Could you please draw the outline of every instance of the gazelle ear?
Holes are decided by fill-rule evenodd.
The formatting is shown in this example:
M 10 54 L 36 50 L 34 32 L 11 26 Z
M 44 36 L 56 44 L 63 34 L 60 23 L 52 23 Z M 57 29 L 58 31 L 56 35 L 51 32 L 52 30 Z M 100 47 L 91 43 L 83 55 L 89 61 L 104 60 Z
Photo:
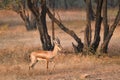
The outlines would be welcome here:
M 54 44 L 58 44 L 56 40 L 53 40 L 53 42 Z
M 58 37 L 54 40 L 56 40 L 59 45 L 60 43 L 60 41 Z

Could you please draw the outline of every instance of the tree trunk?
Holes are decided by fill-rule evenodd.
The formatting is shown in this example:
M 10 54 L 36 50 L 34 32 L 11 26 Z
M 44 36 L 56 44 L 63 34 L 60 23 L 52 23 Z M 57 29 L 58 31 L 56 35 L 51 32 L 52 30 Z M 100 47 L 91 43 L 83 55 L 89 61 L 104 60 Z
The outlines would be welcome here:
M 101 14 L 102 8 L 103 0 L 97 0 L 97 8 L 96 12 L 97 10 L 96 14 L 96 18 L 95 29 L 95 33 L 93 42 L 90 48 L 92 50 L 90 50 L 94 55 L 99 45 L 100 39 L 100 32 L 102 19 Z
M 53 41 L 55 38 L 55 29 L 54 22 L 55 21 L 51 20 L 52 26 L 52 37 Z M 51 4 L 52 2 L 52 8 L 53 16 L 55 16 L 55 0 L 52 0 Z M 54 43 L 53 42 L 53 44 L 54 44 Z
M 41 0 L 41 8 L 42 10 L 40 14 L 39 6 L 36 5 L 38 4 L 37 1 L 33 1 L 33 4 L 31 0 L 28 0 L 28 6 L 29 8 L 32 12 L 36 18 L 39 32 L 40 33 L 40 37 L 42 45 L 42 48 L 45 50 L 52 50 L 53 49 L 53 45 L 52 47 L 50 36 L 49 37 L 48 32 L 46 24 L 46 0 Z
M 78 38 L 78 36 L 71 30 L 70 30 L 63 25 L 60 21 L 55 18 L 53 14 L 52 14 L 48 8 L 47 9 L 48 16 L 50 17 L 51 21 L 52 20 L 64 31 L 75 39 L 78 44 L 76 47 L 76 49 L 77 51 L 75 52 L 82 52 L 83 48 L 83 43 L 82 43 L 80 38 Z M 75 44 L 74 47 L 75 49 Z
M 45 46 L 43 46 L 44 50 L 52 50 L 52 46 L 50 36 L 49 37 L 48 32 L 46 22 L 46 1 L 45 0 L 41 0 L 42 5 L 41 6 L 42 11 L 41 12 L 41 16 L 40 16 L 43 27 L 43 31 L 44 29 L 43 34 L 45 35 L 40 37 L 42 37 L 41 40 L 46 40 L 42 42 Z
M 37 28 L 37 26 L 35 18 L 31 15 L 26 15 L 25 13 L 21 12 L 19 13 L 25 24 L 25 26 L 28 31 L 32 30 L 36 30 Z M 29 13 L 28 12 L 28 14 L 29 14 Z M 31 17 L 31 18 L 30 19 L 30 17 Z
M 114 23 L 111 26 L 109 30 L 109 32 L 108 35 L 106 37 L 103 43 L 102 42 L 101 49 L 100 50 L 101 53 L 107 53 L 107 48 L 113 34 L 113 33 L 118 23 L 119 23 L 120 20 L 120 3 L 119 3 L 119 10 L 116 17 Z M 120 2 L 120 1 L 119 1 Z
M 87 21 L 86 28 L 85 29 L 84 42 L 84 46 L 87 50 L 88 49 L 91 43 L 91 35 L 92 37 L 91 32 L 91 19 L 89 18 L 90 14 L 90 7 L 89 9 L 91 2 L 91 0 L 87 0 L 86 3 L 86 7 L 87 5 L 86 9 L 86 13 L 87 19 L 86 17 Z
M 28 31 L 31 30 L 36 30 L 37 29 L 36 20 L 34 16 L 33 16 L 31 12 L 31 15 L 27 9 L 27 1 L 25 0 L 21 0 L 23 1 L 20 1 L 17 7 L 19 8 L 14 8 L 13 10 L 18 13 L 24 22 L 25 24 L 25 26 Z M 13 7 L 14 7 L 14 6 L 13 5 Z
M 107 17 L 107 0 L 103 0 L 103 21 L 104 29 L 103 42 L 104 42 L 107 36 L 109 31 L 109 27 Z M 107 44 L 104 49 L 105 53 L 107 53 L 108 45 L 109 44 Z
M 84 0 L 84 1 L 86 4 L 87 5 L 88 5 L 88 1 L 89 1 L 89 8 L 88 6 L 89 10 L 89 18 L 90 20 L 94 20 L 95 18 L 95 14 L 92 8 L 92 5 L 91 0 Z

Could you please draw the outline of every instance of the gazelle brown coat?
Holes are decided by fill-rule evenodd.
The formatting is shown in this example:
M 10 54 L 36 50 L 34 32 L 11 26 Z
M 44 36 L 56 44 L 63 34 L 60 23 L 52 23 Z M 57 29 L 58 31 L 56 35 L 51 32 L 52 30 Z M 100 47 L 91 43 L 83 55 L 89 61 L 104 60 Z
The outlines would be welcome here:
M 29 69 L 34 67 L 37 62 L 43 60 L 45 60 L 47 64 L 47 67 L 46 67 L 48 70 L 48 65 L 52 58 L 53 59 L 56 55 L 57 57 L 58 51 L 61 51 L 62 47 L 60 44 L 60 43 L 59 39 L 55 40 L 54 43 L 55 45 L 53 51 L 41 51 L 33 52 L 30 54 L 30 58 L 31 62 L 29 68 Z

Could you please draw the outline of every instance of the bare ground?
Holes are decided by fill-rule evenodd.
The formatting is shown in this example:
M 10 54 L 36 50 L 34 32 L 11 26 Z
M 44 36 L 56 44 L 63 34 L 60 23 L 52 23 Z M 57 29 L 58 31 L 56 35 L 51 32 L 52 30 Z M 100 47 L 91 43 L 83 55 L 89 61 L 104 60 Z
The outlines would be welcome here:
M 39 35 L 38 31 L 31 31 L 29 32 L 25 30 L 22 20 L 18 16 L 16 13 L 9 11 L 1 11 L 0 14 L 0 80 L 120 80 L 120 44 L 120 38 L 119 31 L 120 27 L 118 26 L 114 34 L 109 46 L 109 54 L 98 58 L 95 56 L 81 56 L 81 54 L 75 54 L 73 51 L 72 47 L 71 42 L 75 42 L 71 37 L 62 31 L 56 26 L 56 35 L 60 38 L 62 46 L 63 46 L 64 50 L 59 53 L 63 53 L 62 54 L 57 56 L 54 60 L 55 63 L 50 63 L 49 66 L 49 71 L 46 71 L 46 66 L 45 62 L 40 62 L 36 65 L 34 69 L 29 71 L 28 68 L 30 62 L 29 57 L 29 55 L 32 51 L 41 50 L 41 44 L 39 39 Z M 85 15 L 84 11 L 82 13 L 78 11 L 74 12 L 70 11 L 72 12 L 64 12 L 62 16 L 62 12 L 60 12 L 60 16 L 61 15 L 65 25 L 79 35 L 80 38 L 84 39 L 83 37 L 84 33 L 85 21 L 79 19 L 78 17 L 82 16 L 82 19 Z M 51 28 L 49 27 L 49 34 L 51 34 Z M 50 22 L 48 20 L 48 27 L 49 25 L 50 27 Z M 68 16 L 73 16 L 73 18 L 72 18 Z M 93 23 L 92 26 L 94 26 Z

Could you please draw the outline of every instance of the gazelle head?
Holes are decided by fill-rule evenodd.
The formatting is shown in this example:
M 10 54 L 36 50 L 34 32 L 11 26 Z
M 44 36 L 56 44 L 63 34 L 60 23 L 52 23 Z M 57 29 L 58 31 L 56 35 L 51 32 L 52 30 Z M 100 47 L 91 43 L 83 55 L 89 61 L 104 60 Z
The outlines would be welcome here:
M 60 41 L 57 37 L 54 41 L 55 46 L 57 46 L 57 48 L 60 52 L 62 49 L 62 45 L 61 47 Z

